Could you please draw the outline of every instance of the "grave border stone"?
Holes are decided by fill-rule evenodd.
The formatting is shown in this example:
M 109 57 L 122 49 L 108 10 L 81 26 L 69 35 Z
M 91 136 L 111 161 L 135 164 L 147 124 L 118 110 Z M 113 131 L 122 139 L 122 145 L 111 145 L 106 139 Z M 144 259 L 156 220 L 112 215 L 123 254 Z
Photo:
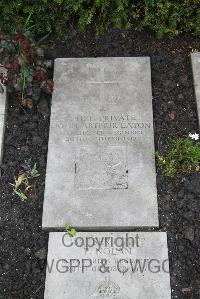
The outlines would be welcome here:
M 7 90 L 5 86 L 1 85 L 3 89 L 3 93 L 0 93 L 0 163 L 2 163 L 3 155 L 4 136 L 5 128 L 6 113 L 7 101 Z M 6 73 L 6 71 L 3 67 L 2 69 L 1 67 L 0 72 Z
M 191 53 L 191 62 L 193 75 L 194 87 L 196 103 L 197 107 L 197 111 L 199 123 L 199 128 L 200 126 L 200 52 L 193 52 L 195 53 Z

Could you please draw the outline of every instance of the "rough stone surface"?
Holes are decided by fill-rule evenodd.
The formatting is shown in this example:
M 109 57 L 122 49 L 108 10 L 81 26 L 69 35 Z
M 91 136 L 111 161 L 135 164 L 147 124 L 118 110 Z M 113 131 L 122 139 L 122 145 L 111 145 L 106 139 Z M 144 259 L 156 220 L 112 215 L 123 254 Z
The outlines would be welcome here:
M 6 89 L 5 87 L 1 85 L 0 100 L 0 163 L 2 162 L 3 148 L 4 131 L 5 125 L 6 106 Z M 0 69 L 1 73 L 2 73 L 2 68 L 1 71 Z M 4 72 L 4 69 L 3 70 Z
M 200 126 L 200 52 L 194 52 L 196 53 L 192 53 L 191 56 L 192 65 L 193 75 L 194 83 L 195 93 L 197 105 L 198 114 L 199 124 Z
M 69 59 L 56 59 L 54 75 L 55 88 L 52 103 L 45 197 L 43 215 L 43 228 L 62 228 L 66 221 L 80 229 L 94 229 L 101 227 L 112 229 L 117 227 L 158 226 L 157 196 L 156 187 L 154 141 L 150 61 L 148 57 L 138 57 L 136 58 L 91 58 Z
M 50 233 L 48 255 L 48 261 L 46 274 L 45 299 L 98 299 L 102 298 L 117 299 L 170 299 L 171 295 L 168 259 L 167 237 L 166 233 L 158 232 L 144 232 L 134 233 L 130 232 L 106 233 L 78 233 L 73 239 L 64 233 Z

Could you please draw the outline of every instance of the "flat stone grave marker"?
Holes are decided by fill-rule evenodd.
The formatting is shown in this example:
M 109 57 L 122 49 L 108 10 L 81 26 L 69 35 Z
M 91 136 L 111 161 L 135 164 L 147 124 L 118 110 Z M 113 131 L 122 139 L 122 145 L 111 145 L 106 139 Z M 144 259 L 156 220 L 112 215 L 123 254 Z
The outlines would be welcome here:
M 167 233 L 157 232 L 127 232 L 116 232 L 112 233 L 108 232 L 78 233 L 75 237 L 71 238 L 65 233 L 60 232 L 56 233 L 50 233 L 49 242 L 47 264 L 45 293 L 44 298 L 49 299 L 131 299 L 171 299 L 171 294 L 168 257 L 167 240 Z
M 54 228 L 63 228 L 65 221 L 80 229 L 96 229 L 102 227 L 109 229 L 116 227 L 120 228 L 146 226 L 158 226 L 157 194 L 156 187 L 154 140 L 153 125 L 151 80 L 150 61 L 148 57 L 141 57 L 133 58 L 68 58 L 56 59 L 55 63 L 54 78 L 55 86 L 52 103 L 46 181 L 45 197 L 43 212 L 43 228 L 49 229 Z
M 194 86 L 196 99 L 197 107 L 198 116 L 199 122 L 199 127 L 200 125 L 200 52 L 196 52 L 191 54 L 192 68 L 193 72 Z

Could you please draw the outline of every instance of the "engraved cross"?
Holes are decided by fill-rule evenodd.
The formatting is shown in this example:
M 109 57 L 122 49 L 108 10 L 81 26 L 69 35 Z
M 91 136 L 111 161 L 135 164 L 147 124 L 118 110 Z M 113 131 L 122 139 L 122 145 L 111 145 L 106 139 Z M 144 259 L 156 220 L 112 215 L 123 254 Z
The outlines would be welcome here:
M 93 81 L 87 81 L 88 84 L 100 84 L 101 87 L 100 92 L 101 109 L 99 110 L 103 111 L 106 109 L 102 106 L 104 106 L 105 94 L 105 84 L 118 84 L 118 82 L 117 81 L 113 81 L 105 80 L 105 70 L 106 69 L 102 68 L 100 73 L 101 75 L 101 80 Z

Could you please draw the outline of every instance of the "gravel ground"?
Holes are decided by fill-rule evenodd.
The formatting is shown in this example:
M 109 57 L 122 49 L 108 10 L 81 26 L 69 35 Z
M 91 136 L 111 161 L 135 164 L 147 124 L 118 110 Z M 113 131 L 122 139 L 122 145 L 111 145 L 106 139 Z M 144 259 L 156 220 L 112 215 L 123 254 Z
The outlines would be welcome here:
M 14 94 L 9 97 L 8 106 L 7 127 L 5 135 L 5 145 L 3 165 L 1 166 L 0 189 L 1 195 L 0 228 L 1 255 L 0 264 L 0 299 L 43 298 L 44 294 L 45 273 L 48 233 L 42 231 L 41 224 L 48 137 L 50 106 L 50 98 L 42 96 L 39 103 L 31 110 L 25 110 L 20 108 Z M 187 135 L 191 132 L 198 132 L 198 126 L 189 53 L 194 49 L 200 49 L 200 44 L 197 38 L 185 35 L 174 40 L 165 40 L 159 41 L 152 35 L 148 33 L 139 33 L 114 30 L 100 37 L 95 37 L 94 31 L 90 29 L 84 34 L 78 33 L 71 28 L 61 40 L 52 39 L 47 42 L 47 58 L 64 57 L 131 56 L 151 56 L 155 136 L 155 147 L 164 153 L 168 147 L 171 136 L 176 135 L 180 136 Z M 160 225 L 160 231 L 168 231 L 172 295 L 172 299 L 200 299 L 200 272 L 199 268 L 200 250 L 200 234 L 199 225 L 200 203 L 200 177 L 194 174 L 183 177 L 178 181 L 164 177 L 158 169 L 157 179 Z M 16 196 L 12 194 L 12 189 L 9 183 L 13 181 L 13 176 L 20 162 L 30 158 L 36 163 L 41 176 L 36 179 L 30 199 L 25 203 L 21 202 Z

